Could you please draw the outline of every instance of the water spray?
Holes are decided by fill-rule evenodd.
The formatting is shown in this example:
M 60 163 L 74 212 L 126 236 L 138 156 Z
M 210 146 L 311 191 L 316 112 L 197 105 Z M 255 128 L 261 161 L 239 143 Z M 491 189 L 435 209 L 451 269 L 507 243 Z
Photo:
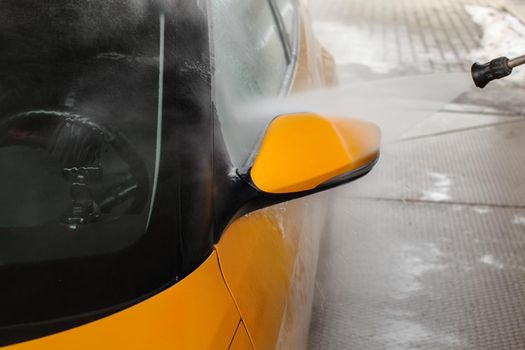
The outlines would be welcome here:
M 480 88 L 484 88 L 490 81 L 503 78 L 511 74 L 513 69 L 514 68 L 521 65 L 525 63 L 525 55 L 523 55 L 510 60 L 506 57 L 501 57 L 494 59 L 489 62 L 482 64 L 476 62 L 472 66 L 471 71 L 472 77 L 476 86 Z

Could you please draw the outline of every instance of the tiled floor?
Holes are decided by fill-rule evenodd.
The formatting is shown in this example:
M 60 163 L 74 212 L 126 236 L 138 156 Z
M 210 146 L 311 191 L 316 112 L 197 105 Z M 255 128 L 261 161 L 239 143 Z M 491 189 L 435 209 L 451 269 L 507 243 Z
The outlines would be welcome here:
M 382 0 L 337 0 L 321 1 L 312 1 L 311 12 L 316 21 L 317 34 L 323 42 L 334 54 L 340 64 L 352 63 L 370 65 L 381 63 L 403 70 L 426 72 L 457 71 L 467 71 L 471 66 L 466 55 L 478 46 L 481 32 L 465 10 L 464 6 L 470 4 L 501 6 L 501 2 L 497 0 L 400 0 L 396 1 Z

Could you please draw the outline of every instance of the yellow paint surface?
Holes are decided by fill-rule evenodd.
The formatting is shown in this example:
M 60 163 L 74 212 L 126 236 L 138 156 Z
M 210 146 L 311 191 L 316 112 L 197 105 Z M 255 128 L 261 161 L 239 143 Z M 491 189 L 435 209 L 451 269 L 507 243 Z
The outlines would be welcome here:
M 376 157 L 379 149 L 380 133 L 378 128 L 372 124 L 354 119 L 334 118 L 328 118 L 310 113 L 281 115 L 271 122 L 264 136 L 250 173 L 254 184 L 262 191 L 272 193 L 289 193 L 310 190 L 330 179 L 349 172 L 358 168 Z
M 289 294 L 289 288 L 294 262 L 296 258 L 304 208 L 286 203 L 251 213 L 237 220 L 229 226 L 216 246 L 222 270 L 227 284 L 239 308 L 241 316 L 255 348 L 259 350 L 274 349 L 278 339 L 287 299 Z
M 6 347 L 10 350 L 84 350 L 123 349 L 127 350 L 140 349 L 148 350 L 177 349 L 227 349 L 232 339 L 240 319 L 238 312 L 221 275 L 216 252 L 213 252 L 205 262 L 191 274 L 172 287 L 134 306 L 112 315 L 76 328 L 42 338 Z
M 229 350 L 249 350 L 253 349 L 251 342 L 245 327 L 243 323 L 241 322 L 236 333 L 231 345 L 230 346 Z

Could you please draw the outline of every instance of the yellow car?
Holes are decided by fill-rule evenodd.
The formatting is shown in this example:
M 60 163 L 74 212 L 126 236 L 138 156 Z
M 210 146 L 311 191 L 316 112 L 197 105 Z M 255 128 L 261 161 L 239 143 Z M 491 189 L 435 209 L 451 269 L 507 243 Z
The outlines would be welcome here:
M 305 3 L 292 0 L 84 0 L 7 0 L 0 2 L 0 189 L 0 345 L 14 350 L 31 349 L 296 349 L 306 346 L 320 233 L 324 230 L 329 196 L 308 196 L 353 180 L 370 172 L 379 154 L 379 130 L 373 125 L 353 119 L 307 113 L 268 115 L 266 119 L 254 119 L 240 107 L 255 101 L 334 84 L 334 62 L 313 38 Z

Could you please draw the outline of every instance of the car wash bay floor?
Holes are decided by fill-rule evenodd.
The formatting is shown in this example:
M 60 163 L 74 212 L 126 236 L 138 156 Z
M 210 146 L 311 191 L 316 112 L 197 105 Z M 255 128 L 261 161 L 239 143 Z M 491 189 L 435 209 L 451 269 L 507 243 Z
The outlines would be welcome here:
M 383 148 L 380 163 L 371 174 L 339 190 L 329 230 L 322 240 L 309 345 L 313 349 L 525 349 L 525 120 L 522 115 L 522 102 L 505 103 L 497 96 L 503 91 L 497 86 L 489 90 L 471 91 L 446 109 L 411 130 L 406 137 Z M 366 0 L 331 0 L 313 3 L 312 10 L 322 43 L 326 43 L 329 23 L 350 28 L 356 53 L 336 52 L 342 79 L 380 79 L 382 74 L 406 74 L 440 71 L 469 71 L 469 61 L 463 55 L 480 45 L 481 31 L 461 6 L 472 3 L 492 6 L 496 1 Z M 371 36 L 394 32 L 394 39 L 389 45 L 382 41 L 373 49 L 376 61 L 367 66 L 358 64 L 359 55 L 366 57 Z M 524 101 L 525 90 L 514 88 L 513 92 Z M 404 57 L 404 52 L 415 45 L 414 54 Z M 387 26 L 395 26 L 397 30 L 389 31 Z

